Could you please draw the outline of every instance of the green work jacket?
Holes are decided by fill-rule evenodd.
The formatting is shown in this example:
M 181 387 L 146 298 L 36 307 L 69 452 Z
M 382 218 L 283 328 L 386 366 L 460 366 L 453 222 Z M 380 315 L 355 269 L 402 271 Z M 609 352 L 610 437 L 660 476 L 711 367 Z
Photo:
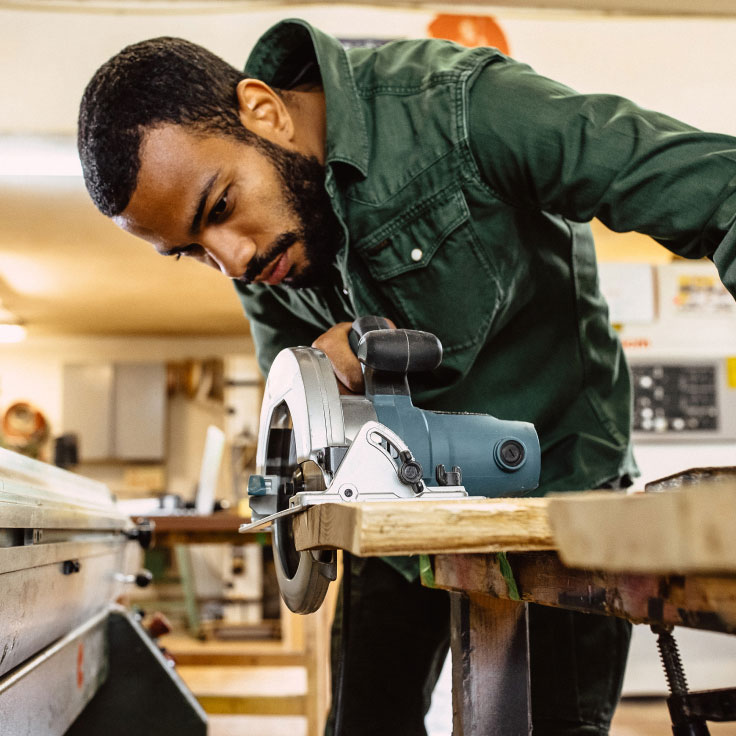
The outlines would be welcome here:
M 713 257 L 729 290 L 736 291 L 734 216 L 736 208 L 736 138 L 708 134 L 612 95 L 581 95 L 490 48 L 468 49 L 440 40 L 396 41 L 375 49 L 350 49 L 301 20 L 280 22 L 261 37 L 246 64 L 246 73 L 284 90 L 318 74 L 326 97 L 326 189 L 346 235 L 330 287 L 296 290 L 281 286 L 235 284 L 251 325 L 261 368 L 265 374 L 277 352 L 288 346 L 307 345 L 336 322 L 371 313 L 391 318 L 398 326 L 431 331 L 445 346 L 440 369 L 411 379 L 413 402 L 424 409 L 481 412 L 534 423 L 541 439 L 542 467 L 539 493 L 595 488 L 625 473 L 637 473 L 630 446 L 630 380 L 621 346 L 610 326 L 606 304 L 600 293 L 589 221 L 596 216 L 614 230 L 648 233 L 674 252 L 687 257 Z

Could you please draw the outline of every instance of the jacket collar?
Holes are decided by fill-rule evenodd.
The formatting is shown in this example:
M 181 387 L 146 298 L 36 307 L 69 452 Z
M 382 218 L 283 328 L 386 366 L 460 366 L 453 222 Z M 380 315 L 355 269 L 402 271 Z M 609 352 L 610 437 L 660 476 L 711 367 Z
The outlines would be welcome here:
M 310 67 L 316 65 L 322 80 L 326 103 L 326 164 L 340 162 L 354 166 L 365 177 L 368 171 L 369 145 L 366 124 L 361 108 L 354 77 L 346 51 L 337 39 L 322 32 L 301 19 L 290 19 L 278 23 L 263 34 L 254 47 L 245 65 L 245 73 L 276 88 L 288 89 L 297 85 L 308 75 Z

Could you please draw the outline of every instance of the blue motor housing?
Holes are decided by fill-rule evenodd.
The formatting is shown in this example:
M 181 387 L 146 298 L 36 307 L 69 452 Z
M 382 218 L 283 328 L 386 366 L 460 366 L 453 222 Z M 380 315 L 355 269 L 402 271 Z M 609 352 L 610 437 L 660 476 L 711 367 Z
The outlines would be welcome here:
M 542 456 L 535 427 L 529 422 L 502 420 L 487 414 L 434 412 L 413 407 L 406 374 L 435 369 L 442 360 L 442 345 L 432 333 L 409 330 L 386 329 L 387 323 L 380 318 L 366 317 L 353 322 L 353 346 L 363 367 L 367 398 L 372 401 L 379 422 L 395 432 L 406 444 L 422 467 L 424 482 L 428 485 L 455 485 L 457 478 L 452 468 L 459 468 L 462 484 L 470 495 L 492 497 L 527 494 L 538 486 Z
M 459 467 L 462 475 L 461 483 L 470 495 L 493 497 L 527 494 L 538 486 L 541 462 L 539 440 L 534 426 L 528 422 L 500 420 L 490 415 L 458 413 L 439 413 L 415 408 L 408 395 L 380 395 L 371 396 L 378 421 L 396 433 L 408 446 L 423 469 L 423 481 L 429 485 L 438 485 L 436 469 L 439 465 L 449 472 L 454 466 Z

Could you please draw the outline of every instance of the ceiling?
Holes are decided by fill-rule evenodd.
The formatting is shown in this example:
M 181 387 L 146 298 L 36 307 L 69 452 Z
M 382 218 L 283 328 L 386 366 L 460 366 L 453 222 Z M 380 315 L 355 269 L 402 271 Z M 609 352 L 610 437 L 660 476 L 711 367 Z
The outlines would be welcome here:
M 34 334 L 157 334 L 230 335 L 247 334 L 248 328 L 233 287 L 228 279 L 212 269 L 188 260 L 165 259 L 155 254 L 151 246 L 124 233 L 94 208 L 80 179 L 70 177 L 27 180 L 7 177 L 0 179 L 0 297 L 4 307 L 16 314 Z

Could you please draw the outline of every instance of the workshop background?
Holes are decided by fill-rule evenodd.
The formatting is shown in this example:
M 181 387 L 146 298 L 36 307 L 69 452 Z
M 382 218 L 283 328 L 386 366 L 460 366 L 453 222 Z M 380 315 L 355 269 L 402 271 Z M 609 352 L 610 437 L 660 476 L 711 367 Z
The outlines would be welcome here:
M 736 135 L 736 100 L 731 92 L 736 74 L 736 6 L 728 0 L 702 0 L 694 12 L 685 1 L 631 0 L 507 2 L 499 7 L 479 3 L 331 4 L 227 1 L 0 0 L 0 410 L 3 445 L 103 481 L 132 509 L 153 501 L 174 506 L 195 501 L 209 426 L 224 431 L 224 449 L 214 496 L 225 505 L 238 506 L 253 459 L 261 386 L 247 324 L 230 283 L 218 274 L 185 259 L 174 264 L 124 233 L 94 209 L 82 185 L 74 138 L 79 98 L 94 69 L 128 43 L 159 35 L 179 35 L 203 45 L 240 67 L 258 36 L 280 18 L 300 16 L 349 43 L 376 43 L 396 38 L 436 35 L 465 43 L 497 45 L 544 74 L 584 92 L 618 93 L 699 127 Z M 736 464 L 736 307 L 709 263 L 678 260 L 645 236 L 613 234 L 596 224 L 602 284 L 634 371 L 636 390 L 636 447 L 644 482 L 688 467 Z M 726 636 L 687 632 L 680 637 L 693 687 L 733 686 L 736 682 L 736 641 Z M 210 547 L 193 555 L 193 593 L 203 615 L 222 619 L 228 591 L 236 552 Z M 664 694 L 665 686 L 649 631 L 637 631 L 625 688 L 629 696 Z M 295 734 L 306 728 L 300 715 L 281 719 L 248 717 L 219 726 L 223 733 Z M 445 677 L 428 722 L 432 736 L 449 734 L 449 696 Z M 263 606 L 238 615 L 241 641 L 273 635 L 273 627 L 261 627 Z M 185 607 L 167 600 L 175 624 L 188 625 Z M 650 733 L 644 728 L 622 722 L 614 736 Z M 267 554 L 252 562 L 268 575 Z M 734 726 L 713 726 L 713 733 L 736 733 Z M 164 598 L 178 595 L 162 584 L 156 592 Z M 269 588 L 255 575 L 259 591 Z

